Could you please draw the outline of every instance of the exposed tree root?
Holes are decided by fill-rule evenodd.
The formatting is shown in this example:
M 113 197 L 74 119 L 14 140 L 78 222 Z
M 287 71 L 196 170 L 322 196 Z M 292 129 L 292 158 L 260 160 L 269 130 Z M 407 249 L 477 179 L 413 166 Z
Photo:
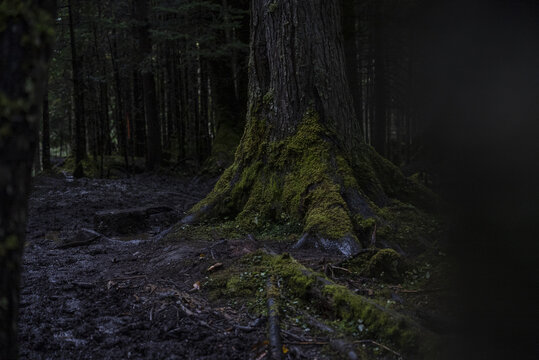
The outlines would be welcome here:
M 274 283 L 274 278 L 269 278 L 267 282 L 267 295 L 268 317 L 268 336 L 270 348 L 271 360 L 278 360 L 282 359 L 282 344 L 280 330 L 280 323 L 278 299 L 279 293 L 278 289 Z
M 266 283 L 261 283 L 262 278 L 254 274 L 269 273 L 282 284 L 286 292 L 285 297 L 298 298 L 305 302 L 305 306 L 314 306 L 322 317 L 329 319 L 337 319 L 344 326 L 352 325 L 353 331 L 357 332 L 357 326 L 361 327 L 359 336 L 369 338 L 396 349 L 407 355 L 413 355 L 417 358 L 422 358 L 422 354 L 434 354 L 439 345 L 439 340 L 433 333 L 410 318 L 384 306 L 372 299 L 357 294 L 344 287 L 305 267 L 286 254 L 280 255 L 272 255 L 259 251 L 247 256 L 241 260 L 242 266 L 248 266 L 250 276 L 245 276 L 245 270 L 229 270 L 220 274 L 214 274 L 219 278 L 214 278 L 213 284 L 222 284 L 219 296 L 244 297 L 248 294 L 257 293 L 261 286 L 267 287 Z M 275 298 L 275 290 L 268 289 L 268 298 Z M 275 305 L 271 305 L 268 300 L 270 311 L 277 311 Z M 273 329 L 279 329 L 275 324 Z
M 315 247 L 350 256 L 372 241 L 375 231 L 377 237 L 383 236 L 391 224 L 391 210 L 384 210 L 389 206 L 401 205 L 413 208 L 412 204 L 423 207 L 433 203 L 435 198 L 428 190 L 408 179 L 392 164 L 380 156 L 369 145 L 360 145 L 355 154 L 348 154 L 335 143 L 333 133 L 320 124 L 318 114 L 311 111 L 306 113 L 302 122 L 293 136 L 280 141 L 271 141 L 266 123 L 253 118 L 249 121 L 237 151 L 234 163 L 225 171 L 210 194 L 190 210 L 181 223 L 188 224 L 206 219 L 232 219 L 247 233 L 270 223 L 281 224 L 296 224 L 304 230 L 295 247 Z

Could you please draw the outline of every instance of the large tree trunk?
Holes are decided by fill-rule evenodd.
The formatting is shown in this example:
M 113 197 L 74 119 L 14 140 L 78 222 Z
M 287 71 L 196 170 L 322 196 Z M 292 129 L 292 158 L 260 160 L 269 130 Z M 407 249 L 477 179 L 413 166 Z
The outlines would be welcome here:
M 18 359 L 17 334 L 17 317 L 18 311 L 21 261 L 25 240 L 27 201 L 30 186 L 32 163 L 37 145 L 37 135 L 45 84 L 47 64 L 50 53 L 50 45 L 53 39 L 53 23 L 51 14 L 56 5 L 54 1 L 25 1 L 5 0 L 0 7 L 0 16 L 3 25 L 0 29 L 0 93 L 0 324 L 0 359 Z
M 252 0 L 249 81 L 249 104 L 246 127 L 232 166 L 227 169 L 209 195 L 192 209 L 183 222 L 190 222 L 209 217 L 234 217 L 240 226 L 247 230 L 269 222 L 290 221 L 302 224 L 304 233 L 297 245 L 312 245 L 350 255 L 359 249 L 365 218 L 379 218 L 379 207 L 388 204 L 390 197 L 409 195 L 417 190 L 395 167 L 363 142 L 359 123 L 356 118 L 346 76 L 339 0 L 325 0 L 274 2 L 263 0 Z

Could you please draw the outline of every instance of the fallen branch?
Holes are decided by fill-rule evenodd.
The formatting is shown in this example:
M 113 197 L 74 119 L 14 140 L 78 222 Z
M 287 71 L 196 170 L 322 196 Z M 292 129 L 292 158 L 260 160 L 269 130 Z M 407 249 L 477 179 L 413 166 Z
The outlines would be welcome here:
M 300 342 L 305 342 L 309 340 L 305 338 L 286 330 L 282 330 L 282 333 Z
M 276 360 L 280 360 L 282 357 L 282 345 L 280 331 L 278 302 L 277 298 L 279 294 L 277 287 L 275 286 L 273 278 L 269 278 L 267 284 L 267 295 L 268 317 L 268 336 L 270 348 L 271 359 Z
M 383 341 L 390 341 L 398 346 L 399 351 L 420 352 L 429 350 L 421 345 L 417 348 L 417 343 L 437 343 L 438 336 L 406 315 L 399 313 L 393 309 L 386 308 L 375 301 L 364 296 L 356 294 L 346 287 L 338 284 L 303 266 L 286 254 L 281 255 L 264 259 L 274 269 L 275 275 L 281 277 L 293 295 L 313 301 L 321 310 L 330 312 L 338 319 L 355 322 L 361 320 L 372 335 Z M 418 342 L 423 338 L 425 342 Z
M 65 242 L 57 246 L 58 249 L 64 249 L 89 245 L 102 238 L 106 240 L 110 240 L 109 238 L 100 233 L 89 229 L 83 228 L 79 230 L 76 236 L 82 238 L 86 238 L 82 240 L 72 241 Z
M 292 345 L 327 345 L 330 343 L 327 341 L 297 341 L 295 342 L 286 342 L 287 344 Z

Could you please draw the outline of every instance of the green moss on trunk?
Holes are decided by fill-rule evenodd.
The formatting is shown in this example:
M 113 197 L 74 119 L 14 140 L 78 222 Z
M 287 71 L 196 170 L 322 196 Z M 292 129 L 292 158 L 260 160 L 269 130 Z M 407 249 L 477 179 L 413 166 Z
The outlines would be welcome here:
M 269 142 L 269 129 L 262 120 L 251 119 L 236 153 L 236 161 L 223 175 L 211 193 L 191 210 L 189 214 L 197 214 L 197 218 L 234 217 L 241 227 L 248 230 L 254 229 L 260 224 L 270 222 L 280 222 L 284 219 L 302 224 L 305 233 L 331 241 L 347 238 L 357 243 L 350 211 L 344 198 L 344 182 L 339 172 L 352 172 L 344 163 L 337 164 L 336 158 L 340 155 L 338 150 L 329 139 L 333 135 L 319 123 L 318 115 L 314 112 L 307 112 L 295 135 L 282 141 Z
M 190 210 L 186 222 L 208 219 L 233 218 L 244 231 L 255 231 L 266 223 L 296 223 L 302 225 L 304 234 L 297 246 L 309 244 L 329 250 L 336 250 L 349 256 L 360 248 L 360 238 L 367 239 L 373 230 L 368 228 L 366 222 L 385 224 L 387 216 L 380 208 L 394 203 L 390 198 L 421 192 L 418 185 L 405 178 L 395 166 L 381 157 L 368 145 L 360 146 L 357 153 L 349 154 L 339 147 L 334 133 L 322 125 L 316 112 L 307 111 L 294 134 L 285 140 L 271 140 L 271 130 L 265 121 L 251 117 L 236 153 L 234 163 L 225 171 L 210 194 Z

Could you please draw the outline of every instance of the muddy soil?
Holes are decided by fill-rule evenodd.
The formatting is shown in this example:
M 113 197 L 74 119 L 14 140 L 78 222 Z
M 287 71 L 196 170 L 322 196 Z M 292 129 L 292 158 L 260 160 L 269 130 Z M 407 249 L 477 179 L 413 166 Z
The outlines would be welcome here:
M 199 265 L 198 260 L 212 244 L 197 241 L 169 244 L 160 241 L 157 235 L 182 216 L 183 212 L 204 196 L 211 188 L 213 181 L 184 180 L 160 176 L 140 175 L 129 179 L 111 180 L 40 177 L 35 179 L 29 206 L 29 215 L 21 294 L 20 331 L 21 359 L 254 359 L 263 357 L 265 351 L 266 327 L 263 319 L 252 318 L 244 311 L 210 305 L 194 284 L 203 277 L 207 265 Z M 146 231 L 137 235 L 101 237 L 91 242 L 64 246 L 80 237 L 80 229 L 94 229 L 94 213 L 102 210 L 123 209 L 148 206 L 169 207 L 166 217 L 156 217 L 147 227 Z

